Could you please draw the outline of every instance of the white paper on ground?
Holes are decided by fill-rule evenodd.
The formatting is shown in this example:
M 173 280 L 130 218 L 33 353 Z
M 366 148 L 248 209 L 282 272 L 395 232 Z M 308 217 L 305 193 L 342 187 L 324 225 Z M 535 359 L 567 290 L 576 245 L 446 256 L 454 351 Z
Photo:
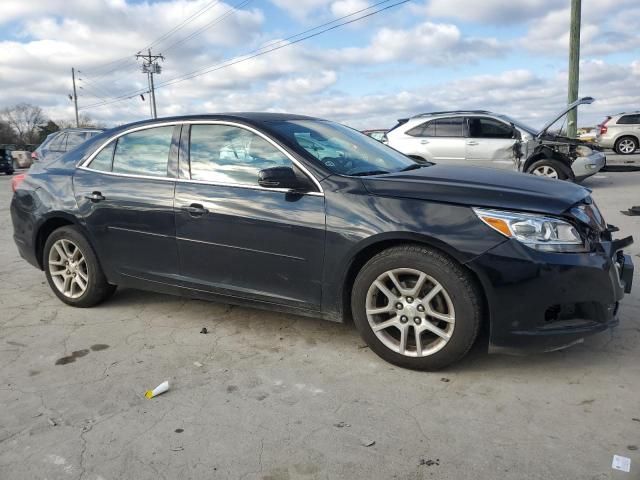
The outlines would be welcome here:
M 622 471 L 626 472 L 630 472 L 630 468 L 631 462 L 630 458 L 616 455 L 613 456 L 612 467 L 613 469 Z

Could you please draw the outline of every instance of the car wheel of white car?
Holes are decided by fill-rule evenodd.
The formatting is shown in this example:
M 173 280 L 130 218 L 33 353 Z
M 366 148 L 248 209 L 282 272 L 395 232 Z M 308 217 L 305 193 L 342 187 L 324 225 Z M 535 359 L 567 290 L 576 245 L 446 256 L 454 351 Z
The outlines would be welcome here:
M 545 158 L 534 162 L 528 167 L 527 172 L 528 173 L 538 176 L 555 179 L 564 180 L 572 179 L 569 169 L 563 164 L 557 160 Z
M 617 140 L 615 146 L 615 150 L 618 154 L 627 155 L 633 154 L 638 148 L 638 142 L 635 138 L 628 136 L 621 138 Z

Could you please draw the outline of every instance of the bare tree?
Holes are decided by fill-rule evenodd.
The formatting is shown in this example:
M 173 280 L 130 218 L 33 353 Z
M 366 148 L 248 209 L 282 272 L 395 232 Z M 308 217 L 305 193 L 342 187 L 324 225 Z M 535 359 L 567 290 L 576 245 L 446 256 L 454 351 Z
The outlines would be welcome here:
M 79 116 L 79 127 L 88 128 L 104 128 L 104 125 L 98 122 L 93 119 L 88 115 L 82 112 Z M 67 120 L 59 120 L 55 122 L 61 129 L 68 128 L 75 128 L 76 126 L 75 121 Z
M 0 144 L 13 144 L 18 141 L 16 133 L 14 131 L 7 122 L 0 120 Z
M 11 107 L 7 107 L 0 112 L 2 119 L 14 130 L 17 135 L 18 139 L 21 143 L 28 144 L 36 142 L 38 135 L 38 126 L 42 124 L 46 121 L 45 115 L 40 107 L 25 103 L 21 103 Z

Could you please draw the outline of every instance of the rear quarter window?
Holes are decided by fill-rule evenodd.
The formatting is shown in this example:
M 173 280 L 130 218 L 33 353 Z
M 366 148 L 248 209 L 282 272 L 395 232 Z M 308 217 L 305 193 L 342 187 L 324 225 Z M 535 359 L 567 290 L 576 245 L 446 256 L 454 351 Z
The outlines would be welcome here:
M 631 115 L 623 115 L 616 123 L 621 125 L 634 124 L 640 124 L 640 114 L 633 114 Z

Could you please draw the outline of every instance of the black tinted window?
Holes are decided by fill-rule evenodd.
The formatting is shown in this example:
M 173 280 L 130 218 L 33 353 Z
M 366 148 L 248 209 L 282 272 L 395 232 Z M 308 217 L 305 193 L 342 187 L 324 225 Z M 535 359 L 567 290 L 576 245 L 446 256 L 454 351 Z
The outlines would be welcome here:
M 433 122 L 431 122 L 435 124 L 435 136 L 442 137 L 463 137 L 463 117 L 457 118 L 446 118 L 438 119 Z
M 509 139 L 513 137 L 513 129 L 508 125 L 493 119 L 485 118 L 469 118 L 469 136 L 473 138 L 496 138 Z
M 406 132 L 407 135 L 418 137 L 428 137 L 435 136 L 435 122 L 430 121 L 422 124 Z
M 112 171 L 112 166 L 113 154 L 116 141 L 111 143 L 100 151 L 94 158 L 88 166 L 88 168 L 101 171 Z
M 130 133 L 121 137 L 117 141 L 113 163 L 113 172 L 139 175 L 163 177 L 167 175 L 167 166 L 172 137 L 173 126 L 152 128 Z
M 192 179 L 222 183 L 250 185 L 258 185 L 258 172 L 263 169 L 280 166 L 294 166 L 287 156 L 266 140 L 253 132 L 239 127 L 223 125 L 192 125 L 190 139 L 190 166 Z
M 632 115 L 625 115 L 620 118 L 617 122 L 617 124 L 640 124 L 640 114 L 636 115 Z

